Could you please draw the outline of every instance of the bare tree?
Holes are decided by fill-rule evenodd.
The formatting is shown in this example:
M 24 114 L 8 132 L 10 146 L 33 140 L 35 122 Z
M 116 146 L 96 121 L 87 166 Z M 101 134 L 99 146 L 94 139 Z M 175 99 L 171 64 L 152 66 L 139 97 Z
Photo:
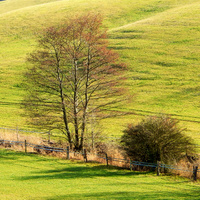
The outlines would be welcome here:
M 102 109 L 117 102 L 121 95 L 120 80 L 120 74 L 126 69 L 124 65 L 117 63 L 118 59 L 118 55 L 110 49 L 108 47 L 106 31 L 101 28 L 102 24 L 102 18 L 98 15 L 92 15 L 90 14 L 71 19 L 59 26 L 46 29 L 41 35 L 38 42 L 38 48 L 28 58 L 29 63 L 32 63 L 26 75 L 27 94 L 23 102 L 26 112 L 30 117 L 30 122 L 35 125 L 45 127 L 49 129 L 60 129 L 66 137 L 71 147 L 73 146 L 77 150 L 81 150 L 83 147 L 87 124 L 91 113 L 98 115 Z

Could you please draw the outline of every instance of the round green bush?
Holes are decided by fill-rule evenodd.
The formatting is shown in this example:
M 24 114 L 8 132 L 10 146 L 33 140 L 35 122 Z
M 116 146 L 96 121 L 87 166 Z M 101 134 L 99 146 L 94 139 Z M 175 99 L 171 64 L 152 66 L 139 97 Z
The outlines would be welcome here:
M 184 156 L 189 155 L 193 155 L 195 151 L 194 144 L 191 138 L 184 134 L 184 129 L 178 127 L 178 121 L 174 119 L 169 116 L 165 116 L 161 115 L 162 116 L 156 116 L 148 117 L 141 121 L 138 125 L 134 125 L 130 124 L 124 131 L 124 134 L 121 139 L 121 143 L 124 149 L 130 158 L 134 160 L 145 162 L 151 162 L 156 163 L 157 161 L 161 161 L 164 163 L 173 163 L 181 160 Z

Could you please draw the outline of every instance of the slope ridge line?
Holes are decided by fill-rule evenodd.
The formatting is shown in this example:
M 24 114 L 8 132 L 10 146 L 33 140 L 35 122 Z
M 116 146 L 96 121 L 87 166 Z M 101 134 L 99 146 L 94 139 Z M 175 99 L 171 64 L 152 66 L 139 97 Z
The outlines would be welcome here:
M 140 20 L 130 23 L 127 24 L 116 28 L 111 28 L 113 29 L 108 30 L 108 32 L 112 32 L 117 31 L 121 29 L 128 28 L 126 27 L 132 26 L 145 22 L 151 21 L 151 20 L 163 15 L 164 15 L 169 12 L 172 12 L 180 10 L 187 7 L 193 6 L 199 4 L 200 6 L 200 2 L 196 2 L 194 3 L 185 5 L 174 8 L 171 8 L 162 12 L 158 13 L 157 13 L 153 16 Z
M 41 7 L 46 5 L 53 4 L 57 2 L 67 1 L 65 0 L 56 0 L 52 2 L 43 3 L 35 5 L 29 6 L 28 6 L 21 8 L 10 11 L 0 14 L 0 18 L 1 17 L 5 15 L 8 15 L 13 13 L 18 12 L 21 10 L 26 10 L 37 7 Z M 68 1 L 70 0 L 66 0 Z

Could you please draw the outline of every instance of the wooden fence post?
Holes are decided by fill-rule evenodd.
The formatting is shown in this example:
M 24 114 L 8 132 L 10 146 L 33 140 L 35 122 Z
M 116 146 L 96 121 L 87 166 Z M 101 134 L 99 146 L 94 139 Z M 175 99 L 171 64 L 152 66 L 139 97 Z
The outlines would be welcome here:
M 17 126 L 16 131 L 17 141 L 19 141 L 19 131 Z
M 70 160 L 69 150 L 69 146 L 67 146 L 67 152 L 66 150 L 67 155 L 67 159 Z
M 196 181 L 197 181 L 197 176 L 198 166 L 193 166 L 193 180 Z
M 92 130 L 92 150 L 94 150 L 94 134 Z
M 86 163 L 87 161 L 87 152 L 85 148 L 83 154 L 85 161 Z
M 161 175 L 160 174 L 160 161 L 157 161 L 157 176 Z
M 131 159 L 130 162 L 130 171 L 134 170 L 133 169 Z
M 25 153 L 27 153 L 27 143 L 26 139 L 24 143 L 25 147 Z
M 109 165 L 108 160 L 108 156 L 106 152 L 105 154 L 106 158 L 106 162 L 107 166 Z
M 51 139 L 51 132 L 50 131 L 46 134 L 48 134 L 48 142 L 50 145 Z

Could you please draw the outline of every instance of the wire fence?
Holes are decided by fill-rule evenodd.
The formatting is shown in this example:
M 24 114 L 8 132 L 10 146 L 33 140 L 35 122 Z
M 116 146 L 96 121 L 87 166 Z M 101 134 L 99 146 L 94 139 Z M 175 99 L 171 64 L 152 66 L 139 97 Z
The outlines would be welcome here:
M 85 162 L 89 162 L 88 157 L 91 155 L 96 157 L 96 158 L 105 160 L 107 165 L 113 165 L 113 162 L 118 163 L 123 163 L 127 165 L 125 166 L 129 165 L 130 170 L 133 170 L 133 166 L 137 166 L 149 168 L 155 168 L 157 171 L 157 175 L 160 175 L 160 173 L 162 169 L 166 170 L 173 170 L 178 171 L 176 170 L 187 172 L 192 174 L 192 178 L 196 181 L 197 179 L 197 175 L 200 171 L 198 168 L 198 165 L 194 165 L 192 169 L 179 168 L 175 166 L 171 165 L 164 164 L 158 161 L 157 163 L 150 163 L 146 162 L 134 161 L 128 159 L 116 158 L 108 156 L 108 154 L 104 152 L 100 153 L 91 153 L 86 151 L 86 149 L 80 152 L 77 152 L 72 150 L 71 151 L 69 147 L 65 148 L 61 147 L 54 147 L 41 145 L 30 143 L 29 144 L 26 140 L 24 141 L 3 140 L 2 140 L 1 138 L 0 142 L 0 146 L 1 145 L 8 148 L 12 148 L 13 145 L 20 145 L 24 150 L 27 154 L 28 150 L 27 147 L 31 147 L 34 152 L 41 153 L 41 151 L 43 151 L 47 153 L 58 152 L 56 153 L 61 152 L 66 154 L 66 158 L 70 160 L 71 154 L 81 155 L 84 158 Z
M 30 130 L 28 130 L 17 128 L 4 127 L 0 127 L 1 130 L 6 130 L 4 131 L 8 130 L 18 132 L 31 133 L 44 134 L 48 133 L 46 132 L 42 132 Z
M 46 131 L 41 132 L 34 130 L 28 130 L 17 128 L 16 128 L 0 127 L 0 130 L 8 131 L 12 131 L 16 133 L 22 132 L 20 133 L 26 133 L 24 134 L 28 133 L 33 134 L 31 133 L 40 134 L 44 136 L 48 137 L 49 142 L 50 140 L 50 136 L 56 137 L 61 137 L 59 136 L 55 136 L 57 134 L 52 135 L 54 134 L 50 132 L 51 131 L 48 131 L 44 132 Z M 100 136 L 99 139 L 101 138 L 102 140 L 106 140 L 108 141 L 109 139 L 109 142 L 119 142 L 121 138 L 118 136 Z M 200 148 L 200 145 L 199 144 L 195 144 L 195 148 Z M 91 137 L 92 139 L 92 136 Z
M 54 132 L 49 131 L 45 131 L 41 132 L 34 130 L 27 130 L 19 128 L 14 128 L 4 127 L 0 127 L 0 130 L 9 131 L 14 131 L 16 133 L 20 133 L 18 132 L 24 133 L 28 133 L 33 134 L 31 133 L 46 135 L 48 138 L 50 134 L 52 137 L 53 133 Z M 118 136 L 100 136 L 101 138 L 106 139 L 110 139 L 110 141 L 114 140 L 118 140 L 121 138 Z M 54 137 L 58 137 L 56 136 L 55 135 L 57 134 L 55 134 L 54 133 Z

